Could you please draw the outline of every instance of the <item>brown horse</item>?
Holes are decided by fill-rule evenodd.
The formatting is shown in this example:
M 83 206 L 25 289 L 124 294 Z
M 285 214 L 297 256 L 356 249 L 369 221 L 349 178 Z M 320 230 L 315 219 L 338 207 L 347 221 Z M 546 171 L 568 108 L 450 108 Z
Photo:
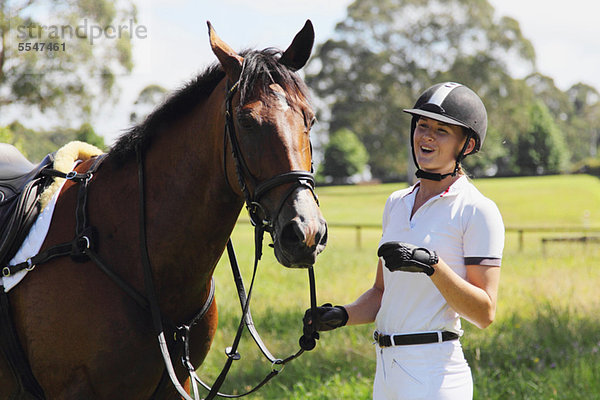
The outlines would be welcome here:
M 276 258 L 286 267 L 311 266 L 326 243 L 326 225 L 311 189 L 284 179 L 265 186 L 260 184 L 292 171 L 310 171 L 312 160 L 309 132 L 315 116 L 307 99 L 307 88 L 295 71 L 303 67 L 310 55 L 314 38 L 313 25 L 308 21 L 284 53 L 269 49 L 238 54 L 218 38 L 209 23 L 210 44 L 219 62 L 173 95 L 141 124 L 126 132 L 117 142 L 90 181 L 87 204 L 89 224 L 97 229 L 97 253 L 121 278 L 140 293 L 145 294 L 144 278 L 140 265 L 140 203 L 136 149 L 141 149 L 145 165 L 147 245 L 160 309 L 164 318 L 179 324 L 190 320 L 207 299 L 212 274 L 238 218 L 246 195 L 260 189 L 262 193 L 254 217 L 272 233 Z M 174 399 L 179 397 L 172 384 L 161 385 L 165 368 L 149 315 L 92 262 L 76 263 L 69 257 L 61 257 L 38 266 L 9 294 L 18 335 L 34 375 L 48 399 Z M 68 181 L 63 187 L 43 249 L 73 240 L 76 225 L 75 214 L 79 185 Z M 213 302 L 208 312 L 192 331 L 192 360 L 200 365 L 209 350 L 217 323 L 217 305 Z M 15 384 L 4 359 L 0 359 L 0 399 L 14 397 Z M 232 141 L 225 133 L 227 92 L 232 93 L 230 119 L 241 157 L 237 162 L 232 155 Z M 177 375 L 182 382 L 187 375 L 178 359 L 173 361 Z M 91 161 L 77 167 L 77 171 L 86 171 Z

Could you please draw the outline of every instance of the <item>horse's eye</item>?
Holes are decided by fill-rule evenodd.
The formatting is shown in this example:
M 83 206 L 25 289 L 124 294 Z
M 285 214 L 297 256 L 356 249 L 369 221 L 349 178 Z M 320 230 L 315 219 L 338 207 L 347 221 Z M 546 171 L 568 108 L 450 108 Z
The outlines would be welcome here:
M 251 114 L 243 113 L 238 116 L 238 122 L 241 128 L 245 130 L 253 130 L 256 126 L 256 121 L 252 118 Z
M 313 116 L 310 120 L 306 120 L 305 118 L 306 127 L 305 132 L 308 133 L 310 132 L 316 122 L 317 121 L 315 117 Z
M 304 118 L 306 128 L 306 132 L 310 131 L 316 122 L 317 121 L 315 116 L 313 115 L 307 114 L 303 109 L 302 113 Z

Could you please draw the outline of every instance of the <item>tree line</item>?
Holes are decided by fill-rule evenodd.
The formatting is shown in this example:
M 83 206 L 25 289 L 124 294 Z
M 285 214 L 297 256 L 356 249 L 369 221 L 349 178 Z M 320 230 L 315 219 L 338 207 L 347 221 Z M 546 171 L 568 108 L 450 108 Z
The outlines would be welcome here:
M 18 148 L 32 161 L 37 161 L 67 142 L 73 140 L 85 140 L 104 149 L 104 140 L 94 132 L 91 122 L 93 114 L 105 103 L 116 98 L 118 91 L 117 76 L 129 73 L 133 69 L 132 50 L 132 41 L 137 12 L 135 5 L 131 0 L 52 0 L 16 0 L 12 1 L 0 1 L 0 114 L 16 115 L 14 122 L 0 128 L 0 141 L 13 144 Z M 49 122 L 47 129 L 35 130 L 25 126 L 35 116 Z
M 334 37 L 319 45 L 308 68 L 306 79 L 319 101 L 319 119 L 331 134 L 343 129 L 354 133 L 368 153 L 368 165 L 374 177 L 383 180 L 406 179 L 410 161 L 408 136 L 411 118 L 401 110 L 411 107 L 421 92 L 436 82 L 455 81 L 469 86 L 481 96 L 488 110 L 488 133 L 482 152 L 465 160 L 466 169 L 472 176 L 497 176 L 532 175 L 571 172 L 600 165 L 598 150 L 600 131 L 600 96 L 596 88 L 580 82 L 564 92 L 557 88 L 552 78 L 541 74 L 536 67 L 535 51 L 531 43 L 522 33 L 518 22 L 511 17 L 498 17 L 487 0 L 368 0 L 356 0 L 348 8 L 347 17 L 336 25 Z M 332 176 L 339 170 L 327 169 L 321 173 Z M 325 159 L 324 166 L 335 164 Z M 324 148 L 335 146 L 335 141 Z
M 347 16 L 337 24 L 333 37 L 318 45 L 305 72 L 305 80 L 313 92 L 320 123 L 315 130 L 315 150 L 321 157 L 319 176 L 335 181 L 345 181 L 347 177 L 362 172 L 365 163 L 374 178 L 382 180 L 407 179 L 411 160 L 408 141 L 410 117 L 401 110 L 411 107 L 420 93 L 432 84 L 443 81 L 457 81 L 474 89 L 483 99 L 488 111 L 489 125 L 483 151 L 464 160 L 466 169 L 472 176 L 497 176 L 530 175 L 600 170 L 598 151 L 600 132 L 600 95 L 597 89 L 585 83 L 577 83 L 564 92 L 556 87 L 552 78 L 537 71 L 535 49 L 513 18 L 497 15 L 488 0 L 356 0 L 347 8 Z M 132 0 L 54 0 L 30 0 L 19 2 L 0 2 L 0 112 L 17 107 L 24 118 L 0 129 L 0 140 L 16 144 L 33 160 L 39 159 L 66 140 L 84 137 L 99 141 L 90 123 L 93 113 L 108 99 L 117 96 L 117 77 L 132 70 L 131 38 L 127 36 L 91 43 L 90 33 L 67 37 L 53 37 L 44 30 L 46 25 L 28 10 L 46 6 L 51 8 L 53 26 L 76 25 L 84 18 L 86 25 L 107 28 L 125 21 L 135 21 L 136 9 Z M 151 85 L 141 92 L 131 114 L 132 123 L 141 120 L 162 97 L 166 91 L 157 85 Z M 74 119 L 81 128 L 53 129 L 37 132 L 24 126 L 32 110 L 55 115 L 63 126 L 73 126 Z M 24 31 L 29 41 L 65 42 L 69 51 L 19 51 L 16 45 Z

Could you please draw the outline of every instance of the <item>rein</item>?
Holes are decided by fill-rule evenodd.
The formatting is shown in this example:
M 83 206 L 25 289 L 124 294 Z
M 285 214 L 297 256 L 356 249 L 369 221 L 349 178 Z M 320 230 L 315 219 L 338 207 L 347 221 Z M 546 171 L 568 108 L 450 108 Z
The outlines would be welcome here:
M 254 325 L 250 310 L 250 302 L 259 262 L 262 256 L 262 248 L 264 232 L 273 233 L 274 223 L 260 202 L 263 196 L 271 190 L 285 184 L 292 184 L 276 209 L 275 219 L 278 216 L 287 198 L 300 187 L 309 188 L 318 205 L 318 199 L 314 190 L 314 177 L 312 172 L 295 170 L 280 174 L 258 184 L 249 169 L 241 151 L 235 130 L 232 108 L 232 99 L 240 84 L 239 80 L 228 90 L 225 101 L 226 107 L 226 115 L 224 152 L 227 148 L 227 141 L 230 142 L 239 185 L 242 190 L 251 221 L 255 229 L 255 252 L 253 274 L 247 295 L 231 239 L 227 242 L 227 250 L 242 310 L 242 314 L 235 337 L 231 346 L 225 349 L 227 359 L 219 375 L 211 387 L 202 381 L 197 375 L 189 357 L 190 326 L 184 325 L 178 332 L 184 345 L 183 364 L 189 373 L 194 399 L 200 399 L 198 384 L 210 392 L 204 400 L 210 400 L 217 396 L 228 398 L 239 398 L 250 394 L 258 390 L 281 371 L 287 363 L 315 347 L 318 333 L 313 330 L 305 331 L 299 340 L 300 349 L 295 353 L 283 359 L 274 357 L 265 345 Z M 219 392 L 233 362 L 242 358 L 237 351 L 245 325 L 253 339 L 263 354 L 272 364 L 272 369 L 259 384 L 243 394 L 233 395 Z M 149 296 L 155 330 L 168 374 L 175 388 L 184 399 L 193 400 L 184 390 L 174 371 L 169 350 L 162 327 L 160 313 L 156 299 L 145 237 L 144 184 L 144 171 L 142 155 L 138 148 L 137 153 L 140 196 L 140 229 L 142 260 L 144 265 L 146 290 Z M 316 310 L 316 287 L 313 267 L 308 265 L 311 311 L 315 316 Z M 227 181 L 226 157 L 224 157 L 224 172 Z M 250 190 L 245 179 L 252 183 L 254 194 Z M 198 314 L 194 321 L 200 320 L 205 314 Z
M 314 177 L 312 172 L 295 170 L 280 174 L 258 184 L 249 169 L 240 148 L 235 129 L 232 106 L 232 100 L 240 85 L 241 78 L 232 87 L 228 89 L 225 101 L 226 111 L 225 135 L 224 152 L 227 148 L 227 140 L 231 145 L 231 151 L 235 166 L 239 186 L 242 190 L 246 206 L 252 223 L 255 229 L 255 252 L 253 274 L 247 295 L 231 239 L 227 242 L 227 250 L 242 310 L 242 316 L 232 345 L 225 350 L 227 358 L 221 372 L 211 387 L 206 384 L 196 375 L 195 371 L 190 370 L 194 392 L 196 396 L 196 381 L 210 392 L 204 400 L 210 400 L 217 396 L 228 398 L 239 398 L 250 394 L 258 390 L 271 379 L 282 371 L 285 365 L 299 356 L 305 351 L 310 351 L 315 347 L 318 336 L 316 331 L 304 332 L 299 341 L 300 348 L 297 352 L 283 359 L 274 357 L 265 345 L 255 327 L 250 310 L 250 302 L 259 262 L 262 256 L 262 247 L 264 232 L 272 233 L 274 226 L 274 220 L 270 218 L 260 201 L 264 195 L 274 188 L 286 184 L 292 184 L 276 209 L 274 218 L 278 216 L 287 198 L 300 187 L 304 187 L 310 190 L 318 205 L 318 199 L 314 190 Z M 237 351 L 245 325 L 253 339 L 263 354 L 272 364 L 272 370 L 263 380 L 250 390 L 242 394 L 237 395 L 225 394 L 219 391 L 233 362 L 242 358 Z M 313 266 L 308 267 L 310 289 L 311 309 L 315 314 L 316 306 L 316 287 Z M 227 160 L 224 156 L 224 174 L 227 180 Z M 244 177 L 249 180 L 254 188 L 254 193 L 251 192 Z

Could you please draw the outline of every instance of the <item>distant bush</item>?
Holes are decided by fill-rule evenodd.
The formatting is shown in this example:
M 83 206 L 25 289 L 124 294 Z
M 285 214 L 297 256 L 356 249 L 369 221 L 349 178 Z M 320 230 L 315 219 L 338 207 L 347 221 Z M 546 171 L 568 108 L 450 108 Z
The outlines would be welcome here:
M 92 126 L 88 123 L 83 123 L 79 129 L 64 128 L 55 128 L 51 130 L 39 131 L 25 127 L 20 122 L 16 121 L 7 126 L 0 127 L 0 142 L 12 144 L 16 147 L 32 162 L 38 162 L 46 155 L 55 151 L 64 145 L 72 141 L 77 140 L 86 142 L 105 150 L 104 138 L 96 134 Z
M 590 158 L 583 160 L 575 165 L 573 172 L 577 173 L 581 173 L 593 175 L 600 177 L 600 156 L 595 158 Z
M 323 177 L 331 177 L 334 183 L 344 183 L 354 174 L 361 173 L 364 169 L 369 157 L 364 145 L 360 141 L 354 132 L 347 129 L 341 129 L 334 132 L 330 135 L 329 142 L 325 148 L 324 157 L 324 161 L 319 171 L 319 175 Z

